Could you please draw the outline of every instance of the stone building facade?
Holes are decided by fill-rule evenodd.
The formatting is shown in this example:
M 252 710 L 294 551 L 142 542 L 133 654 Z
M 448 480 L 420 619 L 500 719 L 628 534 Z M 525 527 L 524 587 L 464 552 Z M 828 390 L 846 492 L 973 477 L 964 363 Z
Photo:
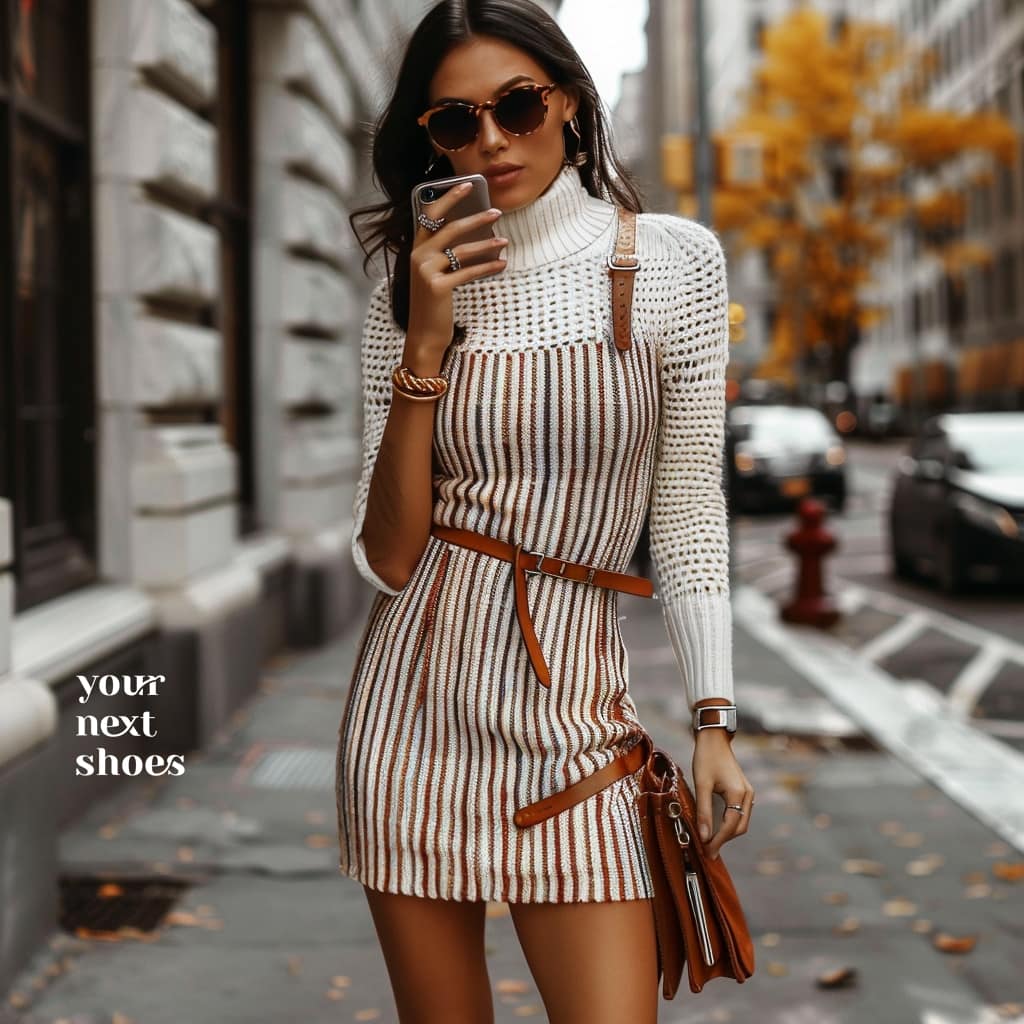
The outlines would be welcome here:
M 203 747 L 255 688 L 262 663 L 280 647 L 320 644 L 353 620 L 367 595 L 349 559 L 351 501 L 359 466 L 360 396 L 358 334 L 370 286 L 346 218 L 351 208 L 373 200 L 367 136 L 408 29 L 428 4 L 411 0 L 29 0 L 2 4 L 0 79 L 0 250 L 5 268 L 0 288 L 0 990 L 57 919 L 56 844 L 60 827 L 125 779 L 123 775 L 76 775 L 76 758 L 102 746 L 123 764 Z M 101 715 L 154 715 L 156 738 L 78 736 L 79 677 L 157 677 L 158 696 L 104 695 Z

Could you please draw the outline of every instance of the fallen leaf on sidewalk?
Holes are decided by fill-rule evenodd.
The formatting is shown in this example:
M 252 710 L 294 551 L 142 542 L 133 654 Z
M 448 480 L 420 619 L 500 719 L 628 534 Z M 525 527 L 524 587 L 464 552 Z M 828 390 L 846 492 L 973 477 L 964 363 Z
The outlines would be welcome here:
M 351 978 L 347 976 L 337 975 L 332 977 L 331 982 L 334 987 L 341 988 L 348 988 L 351 984 Z
M 301 973 L 302 967 L 302 960 L 301 956 L 292 954 L 287 957 L 287 968 L 289 973 L 293 976 L 297 976 Z
M 843 891 L 825 891 L 821 897 L 822 901 L 831 905 L 842 905 L 848 903 L 848 894 Z
M 755 871 L 762 875 L 771 876 L 775 876 L 783 873 L 785 866 L 784 862 L 780 860 L 768 859 L 759 860 L 755 865 Z
M 777 946 L 781 940 L 781 934 L 776 932 L 769 932 L 761 936 L 760 940 L 763 945 L 769 947 Z
M 909 847 L 918 846 L 925 842 L 925 837 L 918 833 L 901 833 L 893 838 L 893 846 Z
M 885 866 L 880 862 L 873 860 L 862 858 L 849 858 L 843 861 L 842 868 L 846 873 L 873 876 L 880 876 L 885 874 Z
M 808 776 L 803 773 L 782 773 L 776 778 L 779 784 L 792 792 L 799 792 L 808 783 Z
M 486 913 L 486 918 L 499 918 L 509 916 L 510 910 L 507 903 L 491 901 L 487 904 Z
M 833 989 L 843 987 L 847 987 L 855 983 L 857 979 L 857 969 L 850 967 L 842 967 L 826 973 L 822 974 L 817 977 L 817 984 L 819 988 Z
M 893 845 L 900 847 L 915 847 L 920 846 L 923 842 L 924 838 L 922 834 L 917 832 L 903 832 L 893 838 Z
M 915 933 L 926 934 L 932 931 L 933 927 L 931 920 L 927 919 L 916 919 L 912 925 L 912 929 Z
M 936 853 L 929 853 L 907 862 L 905 866 L 905 870 L 907 874 L 915 876 L 924 876 L 932 874 L 940 866 L 945 862 L 945 858 L 941 855 Z
M 831 816 L 824 812 L 820 812 L 813 817 L 812 821 L 816 828 L 823 829 L 830 827 L 831 823 Z
M 305 840 L 305 844 L 311 848 L 318 849 L 327 847 L 331 845 L 336 841 L 335 837 L 323 834 L 314 833 L 306 836 Z
M 517 979 L 502 979 L 497 981 L 494 987 L 496 992 L 500 994 L 513 994 L 524 993 L 530 990 L 527 982 Z
M 838 934 L 853 934 L 859 931 L 860 927 L 860 919 L 854 916 L 848 916 L 841 921 L 838 925 L 836 925 L 834 931 Z
M 178 848 L 176 856 L 179 861 L 188 862 L 194 861 L 195 854 L 193 848 L 186 846 L 182 846 Z
M 898 898 L 889 900 L 883 902 L 883 912 L 888 916 L 911 916 L 917 912 L 917 904 L 905 898 Z
M 788 965 L 782 962 L 773 961 L 768 963 L 766 967 L 767 973 L 773 976 L 778 977 L 786 976 L 789 972 Z
M 965 888 L 963 892 L 964 898 L 972 899 L 989 898 L 992 894 L 992 887 L 986 882 L 978 882 L 970 885 Z
M 1019 1021 L 1020 1017 L 1024 1017 L 1024 1003 L 1008 1002 L 1006 1003 L 990 1005 L 986 1009 L 991 1009 L 1002 1019 L 1011 1019 Z
M 379 1019 L 381 1015 L 381 1011 L 376 1008 L 367 1008 L 356 1012 L 353 1017 L 353 1019 L 358 1021 L 375 1020 Z
M 938 932 L 933 939 L 933 945 L 942 952 L 963 953 L 972 951 L 975 947 L 978 936 L 956 936 L 943 932 Z
M 122 1013 L 115 1011 L 112 1017 L 112 1024 L 135 1024 L 135 1020 Z
M 304 817 L 306 822 L 309 824 L 323 824 L 327 818 L 323 811 L 311 810 L 306 812 Z
M 1013 863 L 1003 861 L 999 861 L 992 865 L 992 873 L 1001 880 L 1013 882 L 1024 880 L 1024 861 Z
M 537 1016 L 542 1012 L 542 1007 L 536 1004 L 527 1004 L 517 1007 L 513 1011 L 513 1015 L 520 1017 Z
M 901 833 L 905 827 L 900 820 L 887 820 L 879 824 L 878 829 L 881 834 L 886 835 L 895 835 Z

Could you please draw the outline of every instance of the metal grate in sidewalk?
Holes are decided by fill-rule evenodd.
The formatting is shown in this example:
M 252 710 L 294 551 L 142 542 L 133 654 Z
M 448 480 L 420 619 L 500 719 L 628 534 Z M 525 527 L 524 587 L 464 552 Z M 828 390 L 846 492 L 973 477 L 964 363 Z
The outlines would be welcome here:
M 243 776 L 238 780 L 249 786 L 276 789 L 330 789 L 334 786 L 336 766 L 336 753 L 335 749 L 296 746 L 267 747 L 260 745 L 245 758 Z
M 165 878 L 118 878 L 95 876 L 64 876 L 59 879 L 60 894 L 59 926 L 70 933 L 88 937 L 101 937 L 115 934 L 124 929 L 148 932 L 155 929 L 189 886 L 190 882 Z

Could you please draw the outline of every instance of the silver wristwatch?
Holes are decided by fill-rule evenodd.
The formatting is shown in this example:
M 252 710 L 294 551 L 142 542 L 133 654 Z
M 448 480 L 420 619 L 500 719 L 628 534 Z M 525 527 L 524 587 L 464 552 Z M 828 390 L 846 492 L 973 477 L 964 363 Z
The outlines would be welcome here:
M 725 705 L 723 706 L 706 706 L 693 709 L 693 729 L 695 734 L 703 729 L 712 728 L 723 728 L 730 734 L 737 732 L 737 707 L 733 705 Z

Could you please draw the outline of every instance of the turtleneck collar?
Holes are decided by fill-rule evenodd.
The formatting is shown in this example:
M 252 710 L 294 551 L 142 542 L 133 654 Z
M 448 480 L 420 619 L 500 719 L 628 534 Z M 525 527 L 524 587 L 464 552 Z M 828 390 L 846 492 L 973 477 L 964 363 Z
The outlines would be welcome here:
M 510 240 L 503 251 L 507 257 L 506 270 L 518 270 L 541 266 L 581 251 L 593 243 L 608 230 L 615 215 L 615 205 L 586 192 L 575 166 L 563 166 L 547 190 L 526 206 L 504 213 L 495 224 L 496 232 Z

